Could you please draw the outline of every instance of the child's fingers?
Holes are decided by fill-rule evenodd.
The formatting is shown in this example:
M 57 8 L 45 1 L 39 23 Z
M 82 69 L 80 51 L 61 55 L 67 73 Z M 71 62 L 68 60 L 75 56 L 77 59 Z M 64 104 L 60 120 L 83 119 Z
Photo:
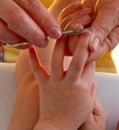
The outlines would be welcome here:
M 28 55 L 29 53 L 29 59 L 31 66 L 32 69 L 36 78 L 40 84 L 41 87 L 47 80 L 48 76 L 48 75 L 46 71 L 42 65 L 41 64 L 36 53 L 34 48 L 32 47 L 33 48 L 29 48 Z
M 95 63 L 93 62 L 89 64 L 86 64 L 83 71 L 81 76 L 81 80 L 85 83 L 86 83 L 87 86 L 91 86 L 93 81 L 94 81 L 95 73 Z M 89 88 L 90 90 L 90 87 Z
M 63 74 L 63 68 L 64 54 L 65 46 L 67 38 L 64 36 L 63 36 L 59 39 L 58 39 L 55 45 L 55 46 L 52 59 L 51 68 L 51 78 L 56 79 L 54 80 L 58 80 L 62 78 Z
M 69 35 L 68 46 L 68 48 L 71 54 L 73 55 L 73 53 L 77 44 L 77 42 L 79 39 L 80 35 L 76 34 L 78 35 Z M 72 21 L 70 22 L 69 22 L 65 28 L 65 30 L 73 30 L 71 29 L 75 30 L 83 28 L 83 26 L 79 23 L 76 21 Z
M 81 36 L 77 43 L 77 45 L 74 53 L 73 58 L 70 65 L 67 73 L 66 78 L 68 78 L 68 81 L 70 78 L 71 82 L 73 79 L 73 82 L 77 80 L 79 80 L 85 65 L 89 54 L 88 48 L 88 44 L 91 36 L 91 32 L 88 32 L 82 35 Z

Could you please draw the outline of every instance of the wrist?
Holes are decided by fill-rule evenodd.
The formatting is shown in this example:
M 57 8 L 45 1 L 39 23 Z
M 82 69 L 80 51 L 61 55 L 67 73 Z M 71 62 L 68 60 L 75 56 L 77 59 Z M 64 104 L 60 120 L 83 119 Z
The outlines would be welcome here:
M 63 130 L 59 128 L 58 128 L 54 125 L 50 123 L 50 122 L 43 119 L 39 119 L 39 120 L 35 126 L 33 130 Z
M 33 130 L 76 130 L 79 126 L 79 124 L 80 124 L 81 127 L 82 123 L 80 123 L 79 122 L 78 126 L 77 128 L 77 124 L 73 123 L 72 124 L 72 120 L 71 122 L 66 122 L 68 121 L 61 119 L 63 120 L 52 121 L 45 119 L 39 119 Z

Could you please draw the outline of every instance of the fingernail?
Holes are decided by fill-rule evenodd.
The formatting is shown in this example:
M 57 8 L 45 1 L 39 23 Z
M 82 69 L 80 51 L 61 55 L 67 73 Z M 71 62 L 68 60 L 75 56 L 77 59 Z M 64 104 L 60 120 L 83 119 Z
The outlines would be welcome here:
M 98 47 L 99 43 L 99 38 L 98 37 L 94 37 L 91 42 L 93 43 L 91 43 L 95 51 Z
M 57 39 L 61 37 L 62 33 L 61 34 L 61 29 L 57 27 L 53 27 L 50 31 L 50 35 L 52 38 L 56 38 Z
M 36 45 L 39 47 L 43 47 L 42 48 L 46 47 L 48 43 L 48 39 L 43 39 L 45 40 L 39 41 L 40 42 Z

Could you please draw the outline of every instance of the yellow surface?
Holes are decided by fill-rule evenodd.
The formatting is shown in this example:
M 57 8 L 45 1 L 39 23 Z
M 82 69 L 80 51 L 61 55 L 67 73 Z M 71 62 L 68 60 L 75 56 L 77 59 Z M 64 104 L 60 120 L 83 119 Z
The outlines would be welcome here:
M 47 9 L 51 4 L 52 4 L 53 0 L 40 0 L 44 5 Z
M 17 56 L 18 58 L 19 50 L 18 49 L 10 48 L 4 47 L 4 62 L 11 63 L 16 62 Z
M 103 57 L 96 61 L 96 71 L 100 72 L 104 72 L 117 73 L 116 69 L 112 56 L 111 57 L 112 52 L 108 52 L 108 53 L 103 56 Z

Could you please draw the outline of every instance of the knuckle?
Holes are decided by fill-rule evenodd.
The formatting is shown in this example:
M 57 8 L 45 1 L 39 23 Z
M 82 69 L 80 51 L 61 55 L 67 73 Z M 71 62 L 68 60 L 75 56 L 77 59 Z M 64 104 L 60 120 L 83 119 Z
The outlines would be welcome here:
M 73 61 L 75 65 L 75 69 L 77 70 L 81 69 L 83 65 L 82 60 L 83 59 L 79 56 L 77 56 L 74 61 Z
M 80 84 L 80 89 L 82 92 L 83 93 L 87 95 L 88 97 L 90 94 L 89 90 L 86 84 Z
M 32 9 L 38 7 L 36 6 L 40 5 L 38 0 L 22 0 L 22 4 L 23 2 L 24 4 L 25 5 L 27 9 L 32 10 Z
M 109 29 L 105 26 L 98 25 L 97 30 L 98 30 L 102 33 L 103 37 L 106 37 L 108 35 L 109 31 Z

